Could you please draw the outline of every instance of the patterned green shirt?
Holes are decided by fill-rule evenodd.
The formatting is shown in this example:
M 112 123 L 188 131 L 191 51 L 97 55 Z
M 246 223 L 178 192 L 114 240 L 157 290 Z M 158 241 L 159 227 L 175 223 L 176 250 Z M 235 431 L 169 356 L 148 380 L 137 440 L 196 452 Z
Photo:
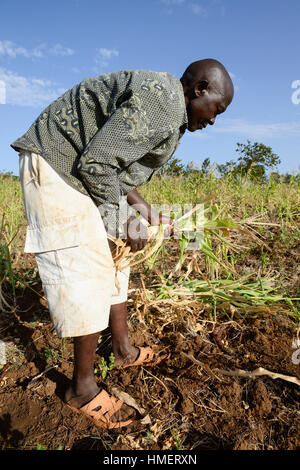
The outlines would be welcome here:
M 187 117 L 183 89 L 180 81 L 168 73 L 142 70 L 124 70 L 85 79 L 54 101 L 42 112 L 24 135 L 10 145 L 16 150 L 27 150 L 41 155 L 68 183 L 81 192 L 90 196 L 98 207 L 103 218 L 106 228 L 112 231 L 125 221 L 127 215 L 120 216 L 120 204 L 128 192 L 146 183 L 158 169 L 170 159 L 187 127 Z

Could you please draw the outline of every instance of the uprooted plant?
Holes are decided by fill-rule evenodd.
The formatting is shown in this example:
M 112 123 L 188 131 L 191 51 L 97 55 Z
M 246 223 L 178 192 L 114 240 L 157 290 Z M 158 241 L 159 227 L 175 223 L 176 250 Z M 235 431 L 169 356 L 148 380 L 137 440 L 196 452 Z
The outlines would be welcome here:
M 172 270 L 166 276 L 157 271 L 160 278 L 160 284 L 155 292 L 148 290 L 147 299 L 151 298 L 151 303 L 160 302 L 180 303 L 192 300 L 205 301 L 211 304 L 216 315 L 216 307 L 220 308 L 232 317 L 233 312 L 244 313 L 250 312 L 254 305 L 256 309 L 267 309 L 266 304 L 277 302 L 285 302 L 293 311 L 299 319 L 300 315 L 292 302 L 298 298 L 290 299 L 285 296 L 277 294 L 276 277 L 262 276 L 258 273 L 251 273 L 245 276 L 239 276 L 235 268 L 234 255 L 247 247 L 241 244 L 241 239 L 251 241 L 267 250 L 271 250 L 267 244 L 250 229 L 251 221 L 245 220 L 239 223 L 228 218 L 223 217 L 220 209 L 217 205 L 208 203 L 213 197 L 208 197 L 205 202 L 197 205 L 187 213 L 175 220 L 175 229 L 174 240 L 178 242 L 178 261 Z M 143 250 L 133 253 L 125 240 L 109 238 L 117 245 L 114 259 L 116 271 L 123 269 L 128 266 L 132 267 L 147 262 L 149 269 L 153 269 L 164 245 L 165 238 L 164 225 L 157 227 L 148 227 L 148 240 L 146 246 Z M 201 279 L 190 280 L 190 274 L 200 275 Z M 204 261 L 205 269 L 200 269 L 200 260 Z M 184 264 L 186 273 L 181 273 Z M 177 281 L 172 279 L 177 275 Z

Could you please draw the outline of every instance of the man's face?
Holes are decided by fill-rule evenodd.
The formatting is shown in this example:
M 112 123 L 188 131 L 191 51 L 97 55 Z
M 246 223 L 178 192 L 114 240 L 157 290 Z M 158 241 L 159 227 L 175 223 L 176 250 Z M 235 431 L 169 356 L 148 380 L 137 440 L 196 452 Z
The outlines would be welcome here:
M 196 130 L 205 128 L 208 124 L 213 125 L 215 121 L 217 115 L 223 113 L 227 108 L 231 101 L 231 99 L 220 94 L 214 91 L 209 91 L 206 89 L 200 90 L 195 87 L 195 93 L 194 98 L 190 100 L 187 106 L 188 124 L 188 130 L 192 132 L 196 131 Z

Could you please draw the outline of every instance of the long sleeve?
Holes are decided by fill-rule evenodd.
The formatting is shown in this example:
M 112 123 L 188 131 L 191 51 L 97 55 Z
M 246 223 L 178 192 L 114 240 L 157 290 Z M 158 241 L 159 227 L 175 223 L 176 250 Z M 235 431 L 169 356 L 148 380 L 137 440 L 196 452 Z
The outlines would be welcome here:
M 107 229 L 114 232 L 124 220 L 120 220 L 119 207 L 122 196 L 127 194 L 131 188 L 120 184 L 119 175 L 126 173 L 126 168 L 131 168 L 165 138 L 166 130 L 162 129 L 155 129 L 149 119 L 145 110 L 138 97 L 133 95 L 130 99 L 122 104 L 111 116 L 102 128 L 96 133 L 82 153 L 77 166 L 78 173 L 80 177 L 100 211 Z M 148 179 L 148 172 L 149 168 L 145 167 L 145 174 L 143 175 L 143 165 L 138 165 L 139 171 L 133 176 L 138 186 Z
M 41 155 L 66 182 L 79 191 L 91 197 L 103 215 L 107 213 L 112 225 L 116 225 L 117 220 L 115 215 L 118 211 L 120 196 L 124 198 L 129 191 L 146 183 L 160 166 L 164 164 L 171 156 L 181 135 L 180 129 L 187 126 L 187 117 L 184 93 L 181 82 L 168 73 L 143 70 L 121 70 L 116 72 L 86 78 L 59 97 L 43 110 L 24 135 L 10 145 L 16 150 L 27 150 Z
M 10 145 L 16 150 L 26 150 L 40 154 L 69 184 L 79 191 L 90 196 L 103 216 L 106 227 L 120 228 L 126 218 L 126 213 L 119 212 L 120 198 L 126 199 L 126 194 L 133 189 L 146 183 L 160 166 L 170 158 L 182 133 L 180 129 L 187 125 L 187 116 L 183 88 L 180 81 L 168 73 L 143 70 L 121 70 L 116 72 L 86 78 L 55 100 L 40 114 L 24 135 Z

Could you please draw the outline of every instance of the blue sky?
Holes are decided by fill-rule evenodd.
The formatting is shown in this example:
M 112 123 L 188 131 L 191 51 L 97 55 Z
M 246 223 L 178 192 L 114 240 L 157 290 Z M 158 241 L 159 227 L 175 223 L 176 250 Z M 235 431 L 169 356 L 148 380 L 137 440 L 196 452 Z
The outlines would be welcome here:
M 300 73 L 299 50 L 300 0 L 205 0 L 115 0 L 110 2 L 98 0 L 0 0 L 0 170 L 12 171 L 18 175 L 18 155 L 9 144 L 23 134 L 38 115 L 51 101 L 86 77 L 125 68 L 138 68 L 169 72 L 179 78 L 189 63 L 202 58 L 215 58 L 223 63 L 232 76 L 235 87 L 235 98 L 225 113 L 218 117 L 214 126 L 184 135 L 175 155 L 185 162 L 194 161 L 196 165 L 201 164 L 204 158 L 210 157 L 212 162 L 221 163 L 239 157 L 235 151 L 237 142 L 258 141 L 270 146 L 280 157 L 282 162 L 278 169 L 282 172 L 299 171 L 300 157 Z

